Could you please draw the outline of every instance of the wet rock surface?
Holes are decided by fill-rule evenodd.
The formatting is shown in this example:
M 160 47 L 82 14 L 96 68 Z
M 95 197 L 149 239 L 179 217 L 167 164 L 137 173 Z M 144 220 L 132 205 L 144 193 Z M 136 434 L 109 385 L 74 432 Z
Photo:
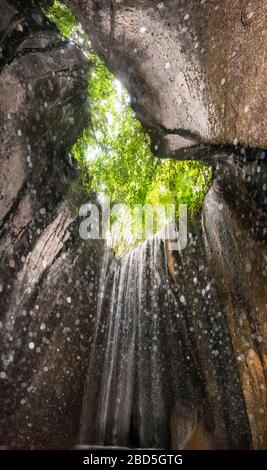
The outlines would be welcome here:
M 88 122 L 86 108 L 88 67 L 81 52 L 60 37 L 54 27 L 45 20 L 37 5 L 44 2 L 22 2 L 1 0 L 0 36 L 1 68 L 0 79 L 1 137 L 0 184 L 0 334 L 1 338 L 0 397 L 0 444 L 16 448 L 72 448 L 79 439 L 87 445 L 91 431 L 88 411 L 83 403 L 88 393 L 97 394 L 102 369 L 97 369 L 92 389 L 85 388 L 92 344 L 95 340 L 98 297 L 103 250 L 103 243 L 81 242 L 78 231 L 77 210 L 73 207 L 71 189 L 78 177 L 77 170 L 68 159 L 69 149 Z M 202 212 L 190 221 L 188 247 L 180 255 L 165 244 L 163 261 L 161 246 L 156 264 L 151 262 L 151 252 L 143 256 L 148 283 L 142 287 L 152 307 L 151 292 L 161 300 L 159 315 L 165 315 L 173 327 L 168 330 L 162 316 L 158 345 L 150 335 L 148 317 L 144 316 L 148 346 L 152 342 L 163 366 L 169 365 L 167 380 L 176 392 L 170 397 L 170 389 L 161 389 L 161 409 L 164 426 L 157 435 L 159 444 L 164 429 L 163 440 L 175 448 L 266 448 L 266 275 L 267 256 L 266 247 L 266 152 L 250 151 L 242 147 L 239 157 L 227 150 L 213 158 L 214 178 L 206 197 Z M 199 158 L 206 154 L 206 143 L 230 145 L 239 143 L 266 149 L 266 81 L 265 66 L 266 1 L 242 2 L 231 0 L 198 2 L 177 0 L 152 5 L 146 1 L 105 2 L 66 0 L 88 33 L 95 48 L 129 89 L 138 116 L 151 132 L 156 152 L 164 156 L 170 153 L 180 158 Z M 149 408 L 152 391 L 151 378 L 146 370 L 146 388 L 142 403 L 148 425 L 154 416 Z M 138 442 L 137 394 L 133 402 L 131 444 Z M 154 442 L 150 427 L 146 435 L 146 445 Z M 110 426 L 105 443 L 110 445 L 114 437 Z M 143 356 L 149 365 L 150 353 L 147 349 Z M 106 303 L 110 304 L 110 291 L 106 290 Z M 85 423 L 81 434 L 80 421 Z M 99 347 L 106 346 L 101 338 Z M 164 370 L 157 377 L 164 378 Z
M 246 146 L 267 148 L 266 119 L 267 80 L 265 71 L 266 63 L 266 25 L 267 1 L 245 2 L 237 0 L 209 0 L 205 1 L 185 0 L 173 0 L 165 2 L 152 2 L 145 0 L 130 0 L 119 2 L 111 2 L 64 0 L 70 6 L 89 35 L 95 48 L 126 85 L 133 99 L 133 105 L 141 121 L 152 131 L 153 141 L 161 155 L 176 154 L 179 159 L 188 158 L 188 153 L 184 154 L 180 150 L 189 146 L 193 147 L 202 142 L 216 144 L 232 144 L 235 140 Z
M 1 245 L 0 289 L 1 381 L 0 395 L 1 399 L 1 444 L 11 447 L 69 447 L 75 441 L 79 419 L 79 407 L 68 403 L 81 400 L 83 384 L 83 374 L 90 341 L 92 313 L 83 318 L 78 305 L 86 304 L 89 310 L 95 311 L 96 282 L 101 249 L 97 246 L 77 246 L 78 230 L 75 224 L 77 213 L 72 197 L 74 181 L 78 178 L 77 170 L 68 160 L 68 152 L 82 130 L 89 123 L 86 111 L 88 65 L 79 51 L 64 40 L 36 7 L 36 2 L 9 2 L 1 0 L 1 52 L 0 97 L 1 117 L 0 197 Z M 87 268 L 89 275 L 83 283 L 82 279 Z M 63 343 L 66 349 L 63 356 Z
M 217 162 L 214 179 L 206 196 L 202 211 L 189 220 L 187 247 L 180 252 L 173 249 L 173 243 L 161 235 L 149 239 L 116 262 L 112 258 L 103 263 L 98 319 L 87 375 L 81 424 L 80 444 L 154 447 L 235 449 L 264 448 L 266 441 L 266 313 L 267 291 L 265 286 L 266 272 L 266 202 L 264 186 L 267 176 L 266 160 L 259 151 L 250 162 L 232 155 L 226 164 L 223 157 Z M 102 364 L 101 369 L 95 369 L 96 362 Z

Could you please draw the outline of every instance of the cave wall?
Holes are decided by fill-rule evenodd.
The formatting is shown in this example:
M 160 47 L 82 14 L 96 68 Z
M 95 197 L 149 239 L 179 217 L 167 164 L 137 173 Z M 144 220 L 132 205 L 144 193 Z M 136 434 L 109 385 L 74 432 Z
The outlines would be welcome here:
M 267 1 L 219 0 L 198 1 L 194 0 L 171 0 L 154 2 L 147 0 L 100 1 L 88 0 L 63 0 L 73 11 L 89 35 L 94 47 L 129 90 L 138 117 L 152 132 L 154 150 L 162 156 L 172 154 L 182 159 L 194 155 L 195 150 L 202 144 L 227 144 L 232 145 L 234 141 L 253 147 L 267 148 L 266 117 L 263 111 L 266 107 L 267 92 L 266 59 L 267 46 L 266 27 Z
M 81 52 L 59 35 L 57 30 L 45 18 L 35 2 L 0 1 L 0 37 L 1 52 L 0 83 L 0 126 L 1 130 L 0 183 L 0 290 L 1 383 L 0 445 L 25 448 L 68 447 L 75 442 L 80 414 L 79 405 L 82 395 L 84 369 L 90 345 L 90 338 L 95 312 L 99 261 L 102 249 L 100 244 L 79 244 L 76 198 L 81 198 L 77 189 L 79 185 L 77 169 L 68 156 L 68 152 L 84 127 L 88 126 L 87 95 L 88 65 Z
M 267 167 L 265 152 L 257 152 L 252 161 L 240 160 L 239 156 L 234 156 L 226 163 L 222 155 L 217 164 L 214 179 L 207 194 L 201 213 L 190 219 L 188 245 L 180 254 L 170 249 L 169 270 L 173 278 L 175 288 L 183 292 L 187 300 L 187 305 L 181 309 L 185 319 L 196 371 L 200 371 L 203 386 L 199 398 L 205 423 L 202 429 L 192 436 L 189 446 L 193 448 L 200 439 L 209 438 L 210 448 L 246 448 L 265 449 L 267 440 L 266 429 L 267 397 L 266 390 L 266 310 L 267 300 L 266 277 L 266 229 L 267 225 L 266 196 Z
M 203 210 L 203 225 L 206 253 L 209 264 L 218 288 L 218 296 L 221 300 L 226 310 L 226 318 L 237 368 L 239 375 L 254 448 L 259 449 L 265 449 L 267 442 L 267 431 L 266 427 L 267 409 L 266 377 L 267 356 L 266 346 L 267 332 L 266 328 L 267 296 L 266 280 L 267 244 L 267 206 L 266 189 L 267 175 L 266 152 L 257 152 L 253 161 L 244 161 L 234 160 L 229 164 L 224 163 L 219 171 L 218 175 L 206 197 Z

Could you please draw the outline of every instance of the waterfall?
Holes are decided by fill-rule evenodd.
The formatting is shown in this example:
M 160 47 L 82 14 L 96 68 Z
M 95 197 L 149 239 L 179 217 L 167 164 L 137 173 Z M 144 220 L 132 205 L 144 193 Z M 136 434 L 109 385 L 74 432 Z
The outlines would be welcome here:
M 83 445 L 102 445 L 153 447 L 169 447 L 171 438 L 171 422 L 179 401 L 179 410 L 180 418 L 183 422 L 183 434 L 186 434 L 187 427 L 184 421 L 189 422 L 189 429 L 195 424 L 195 411 L 191 411 L 187 398 L 192 398 L 192 382 L 191 378 L 192 362 L 189 349 L 185 343 L 186 329 L 183 316 L 179 314 L 186 303 L 185 297 L 180 293 L 180 301 L 175 294 L 175 286 L 169 273 L 168 264 L 168 242 L 158 235 L 149 239 L 118 260 L 115 260 L 110 251 L 106 251 L 103 262 L 94 343 L 92 348 L 85 387 L 79 443 Z

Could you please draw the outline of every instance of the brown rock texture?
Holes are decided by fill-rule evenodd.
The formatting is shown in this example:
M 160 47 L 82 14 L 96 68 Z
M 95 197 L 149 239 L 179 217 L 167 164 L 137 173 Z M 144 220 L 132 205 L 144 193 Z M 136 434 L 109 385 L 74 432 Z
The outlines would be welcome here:
M 66 4 L 71 8 L 87 32 L 96 51 L 103 56 L 110 68 L 115 71 L 129 90 L 138 118 L 152 131 L 153 144 L 161 155 L 175 154 L 180 158 L 187 158 L 191 153 L 178 151 L 185 148 L 198 146 L 200 142 L 205 143 L 230 145 L 236 142 L 253 147 L 267 148 L 266 118 L 267 96 L 266 55 L 267 51 L 267 1 L 217 0 L 198 1 L 194 0 L 172 0 L 160 1 L 140 0 L 106 1 L 82 0 L 65 0 Z
M 0 102 L 1 145 L 0 150 L 0 285 L 1 386 L 0 445 L 19 448 L 71 447 L 75 442 L 79 421 L 84 375 L 96 305 L 98 262 L 101 257 L 101 246 L 77 245 L 78 231 L 77 214 L 72 195 L 78 176 L 77 169 L 69 161 L 68 152 L 82 130 L 89 122 L 86 110 L 88 66 L 80 52 L 61 37 L 33 2 L 12 2 L 1 0 L 0 37 L 1 45 Z
M 266 283 L 266 264 L 267 258 L 266 235 L 266 190 L 267 173 L 266 164 L 260 158 L 252 163 L 241 164 L 235 161 L 234 167 L 224 167 L 206 197 L 203 212 L 204 239 L 211 270 L 214 274 L 218 288 L 218 296 L 224 304 L 226 311 L 226 317 L 243 394 L 251 431 L 254 449 L 266 449 L 267 437 L 266 420 L 267 414 L 266 371 L 267 364 L 266 345 L 267 334 L 266 325 L 267 294 Z M 259 157 L 264 154 L 259 153 Z

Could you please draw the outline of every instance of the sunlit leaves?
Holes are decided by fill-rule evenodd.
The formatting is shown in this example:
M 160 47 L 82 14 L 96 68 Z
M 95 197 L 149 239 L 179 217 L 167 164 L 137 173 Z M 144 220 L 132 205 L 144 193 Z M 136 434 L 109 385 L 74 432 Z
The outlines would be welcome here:
M 52 6 L 48 8 L 45 12 L 47 17 L 54 23 L 55 23 L 57 27 L 62 35 L 68 38 L 72 34 L 73 30 L 77 25 L 77 21 L 75 17 L 72 13 L 70 9 L 59 1 L 55 0 Z
M 139 121 L 135 119 L 133 111 L 129 104 L 127 95 L 120 83 L 108 70 L 96 55 L 91 55 L 92 71 L 88 87 L 90 105 L 91 127 L 83 137 L 86 141 L 87 147 L 83 147 L 84 154 L 77 155 L 77 148 L 74 147 L 75 156 L 83 162 L 87 159 L 91 177 L 91 189 L 97 192 L 105 193 L 114 202 L 123 202 L 132 205 L 145 202 L 147 194 L 158 164 L 150 150 L 150 138 L 145 134 Z

